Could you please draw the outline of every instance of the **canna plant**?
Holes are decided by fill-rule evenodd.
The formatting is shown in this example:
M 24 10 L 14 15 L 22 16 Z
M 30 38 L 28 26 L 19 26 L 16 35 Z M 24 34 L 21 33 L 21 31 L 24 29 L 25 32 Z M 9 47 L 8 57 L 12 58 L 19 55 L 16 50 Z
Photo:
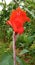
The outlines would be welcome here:
M 30 22 L 30 18 L 27 16 L 26 12 L 19 7 L 17 8 L 11 12 L 9 20 L 6 22 L 6 24 L 11 26 L 13 29 L 13 53 L 14 65 L 16 65 L 16 45 L 15 47 L 16 39 L 16 35 L 19 35 L 17 34 L 21 35 L 24 31 L 24 26 L 25 22 Z

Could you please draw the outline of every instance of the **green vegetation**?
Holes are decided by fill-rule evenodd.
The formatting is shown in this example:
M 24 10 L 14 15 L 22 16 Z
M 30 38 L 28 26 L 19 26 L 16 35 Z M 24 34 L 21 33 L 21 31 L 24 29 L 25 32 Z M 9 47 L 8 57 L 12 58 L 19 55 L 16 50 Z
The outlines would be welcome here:
M 31 21 L 32 22 L 29 22 L 25 23 L 24 28 L 25 28 L 25 32 L 21 35 L 20 34 L 17 38 L 16 45 L 16 61 L 17 59 L 16 65 L 35 65 L 35 0 L 20 0 L 20 3 L 19 0 L 16 0 L 17 1 L 19 2 L 14 2 L 16 1 L 14 0 L 7 5 L 6 2 L 3 3 L 3 1 L 4 1 L 6 0 L 3 0 L 2 1 L 2 4 L 0 1 L 0 6 L 4 7 L 3 8 L 1 12 L 0 10 L 0 65 L 13 65 L 13 56 L 12 43 L 12 37 L 13 31 L 11 27 L 6 25 L 6 22 L 9 18 L 10 12 L 14 9 L 19 6 L 24 10 L 26 11 L 28 16 L 30 17 Z M 21 4 L 22 2 L 23 4 L 24 5 Z

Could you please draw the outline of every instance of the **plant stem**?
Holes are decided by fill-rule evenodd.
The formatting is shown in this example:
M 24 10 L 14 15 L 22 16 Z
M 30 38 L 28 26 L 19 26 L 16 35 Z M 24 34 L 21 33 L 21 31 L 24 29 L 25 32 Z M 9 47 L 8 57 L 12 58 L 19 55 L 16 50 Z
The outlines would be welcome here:
M 13 53 L 14 65 L 16 65 L 16 45 L 15 47 L 16 40 L 16 36 L 14 31 L 13 34 Z

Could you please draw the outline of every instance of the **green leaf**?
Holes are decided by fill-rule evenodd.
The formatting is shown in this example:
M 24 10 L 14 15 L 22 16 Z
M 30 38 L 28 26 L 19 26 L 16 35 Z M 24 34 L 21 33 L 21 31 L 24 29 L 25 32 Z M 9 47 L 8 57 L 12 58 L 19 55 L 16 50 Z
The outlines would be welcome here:
M 34 13 L 27 8 L 23 8 L 32 16 L 35 20 L 35 16 Z
M 16 57 L 17 62 L 21 65 L 30 65 L 25 62 L 25 61 L 18 57 Z
M 32 34 L 32 36 L 24 34 L 24 40 L 26 43 L 30 43 L 34 40 L 34 36 Z
M 13 61 L 12 56 L 8 53 L 4 53 L 1 60 L 0 65 L 13 65 Z
M 27 49 L 24 49 L 18 54 L 21 55 L 25 54 L 29 52 Z
M 35 44 L 33 43 L 30 47 L 30 49 L 34 50 L 35 48 Z

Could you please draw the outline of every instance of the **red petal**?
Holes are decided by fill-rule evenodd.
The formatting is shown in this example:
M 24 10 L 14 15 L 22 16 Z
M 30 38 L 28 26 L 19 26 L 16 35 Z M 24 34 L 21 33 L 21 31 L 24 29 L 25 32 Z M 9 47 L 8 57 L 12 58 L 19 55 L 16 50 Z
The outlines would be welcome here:
M 11 26 L 12 27 L 11 21 L 8 20 L 6 23 L 6 24 Z
M 21 34 L 24 32 L 24 28 L 22 27 L 21 26 L 18 30 L 18 33 Z

